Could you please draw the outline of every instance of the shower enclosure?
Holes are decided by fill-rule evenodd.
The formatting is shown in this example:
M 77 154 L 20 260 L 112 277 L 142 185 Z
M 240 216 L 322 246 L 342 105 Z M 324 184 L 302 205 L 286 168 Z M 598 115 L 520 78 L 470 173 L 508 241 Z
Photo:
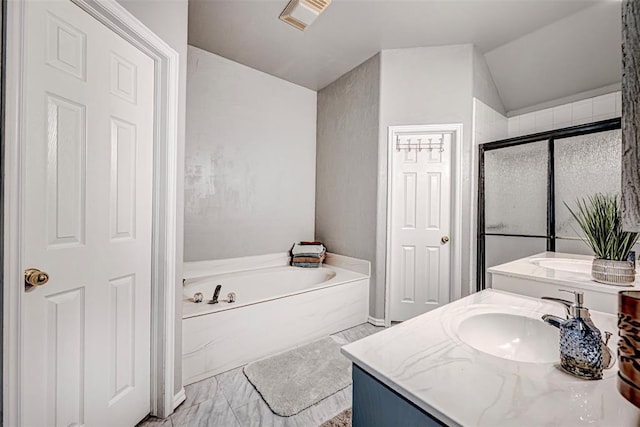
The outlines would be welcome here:
M 619 118 L 482 144 L 479 148 L 478 213 L 477 236 L 477 290 L 490 286 L 490 276 L 486 272 L 487 268 L 545 251 L 591 254 L 590 250 L 576 232 L 578 228 L 564 203 L 573 207 L 577 199 L 597 192 L 615 194 L 621 191 L 621 120 Z

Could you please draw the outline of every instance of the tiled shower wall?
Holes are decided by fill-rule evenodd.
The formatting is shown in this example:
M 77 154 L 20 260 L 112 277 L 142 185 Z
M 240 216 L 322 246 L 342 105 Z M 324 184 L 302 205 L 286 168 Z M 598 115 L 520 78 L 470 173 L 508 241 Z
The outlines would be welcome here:
M 508 120 L 505 116 L 490 107 L 475 97 L 473 100 L 473 136 L 475 145 L 498 140 L 508 138 L 507 132 Z
M 621 116 L 621 92 L 617 91 L 603 95 L 536 111 L 511 117 L 508 118 L 508 134 L 509 138 L 577 125 L 609 119 Z

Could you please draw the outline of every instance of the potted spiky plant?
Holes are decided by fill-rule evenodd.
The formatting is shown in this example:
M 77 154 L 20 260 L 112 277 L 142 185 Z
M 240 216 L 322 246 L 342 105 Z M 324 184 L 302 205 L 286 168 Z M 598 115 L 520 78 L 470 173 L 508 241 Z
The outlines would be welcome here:
M 635 281 L 635 264 L 627 259 L 629 254 L 638 239 L 638 233 L 622 231 L 622 227 L 620 203 L 618 196 L 597 193 L 584 199 L 578 199 L 576 209 L 571 209 L 565 201 L 565 205 L 584 233 L 585 240 L 594 252 L 595 256 L 592 266 L 592 276 L 594 280 L 602 283 L 614 285 L 627 285 Z

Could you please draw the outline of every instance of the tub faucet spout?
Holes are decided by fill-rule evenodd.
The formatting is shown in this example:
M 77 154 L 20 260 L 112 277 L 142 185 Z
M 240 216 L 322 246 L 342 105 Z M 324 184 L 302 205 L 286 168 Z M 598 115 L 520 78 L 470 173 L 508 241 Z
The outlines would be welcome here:
M 219 302 L 218 299 L 221 291 L 222 285 L 217 285 L 214 292 L 213 296 L 210 302 L 208 303 L 212 304 L 216 304 Z

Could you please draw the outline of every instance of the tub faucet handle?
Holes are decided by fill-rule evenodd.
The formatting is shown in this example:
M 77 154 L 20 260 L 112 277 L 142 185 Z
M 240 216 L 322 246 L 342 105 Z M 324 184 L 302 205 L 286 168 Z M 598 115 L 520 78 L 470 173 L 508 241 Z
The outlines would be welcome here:
M 220 301 L 218 301 L 222 286 L 223 285 L 217 285 L 216 287 L 212 298 L 210 302 L 209 300 L 209 304 L 216 304 Z

